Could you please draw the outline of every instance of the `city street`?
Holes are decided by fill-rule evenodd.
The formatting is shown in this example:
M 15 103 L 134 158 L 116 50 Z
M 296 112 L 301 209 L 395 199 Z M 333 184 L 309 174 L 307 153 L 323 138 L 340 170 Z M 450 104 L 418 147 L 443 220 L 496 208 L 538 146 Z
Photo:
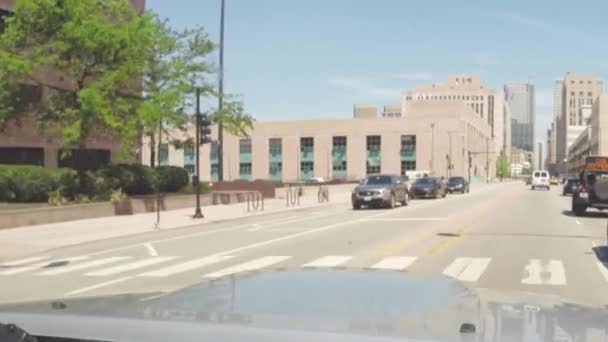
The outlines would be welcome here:
M 338 203 L 326 206 L 265 215 L 167 231 L 160 231 L 78 245 L 50 251 L 6 263 L 0 267 L 0 301 L 5 302 L 125 293 L 144 292 L 153 296 L 183 288 L 198 282 L 242 272 L 302 268 L 348 268 L 410 272 L 420 274 L 452 276 L 472 287 L 509 291 L 522 291 L 556 295 L 566 300 L 594 304 L 608 304 L 608 272 L 600 261 L 605 254 L 607 214 L 591 210 L 586 217 L 577 218 L 570 214 L 570 197 L 561 196 L 561 185 L 552 187 L 550 191 L 533 191 L 520 181 L 485 185 L 472 185 L 470 193 L 449 195 L 444 199 L 411 201 L 409 206 L 392 209 L 368 209 L 353 211 L 349 203 Z

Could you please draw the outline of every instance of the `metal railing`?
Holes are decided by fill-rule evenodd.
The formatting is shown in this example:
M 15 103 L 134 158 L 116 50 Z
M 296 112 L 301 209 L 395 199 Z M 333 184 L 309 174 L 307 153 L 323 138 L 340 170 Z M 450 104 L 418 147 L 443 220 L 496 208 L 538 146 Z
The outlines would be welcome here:
M 329 201 L 329 188 L 326 186 L 319 186 L 317 197 L 318 197 L 318 203 L 330 202 Z
M 300 204 L 300 198 L 302 195 L 302 186 L 296 186 L 290 185 L 286 190 L 285 199 L 286 197 L 286 205 L 287 207 L 294 206 L 299 206 Z

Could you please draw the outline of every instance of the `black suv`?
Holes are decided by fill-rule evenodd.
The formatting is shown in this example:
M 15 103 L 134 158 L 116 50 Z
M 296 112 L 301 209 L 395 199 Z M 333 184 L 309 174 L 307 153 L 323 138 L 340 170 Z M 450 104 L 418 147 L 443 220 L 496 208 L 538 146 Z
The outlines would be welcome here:
M 573 193 L 572 200 L 572 211 L 576 216 L 580 216 L 584 214 L 587 208 L 592 207 L 602 210 L 608 208 L 608 157 L 586 157 L 584 169 L 580 172 L 579 180 L 580 184 Z

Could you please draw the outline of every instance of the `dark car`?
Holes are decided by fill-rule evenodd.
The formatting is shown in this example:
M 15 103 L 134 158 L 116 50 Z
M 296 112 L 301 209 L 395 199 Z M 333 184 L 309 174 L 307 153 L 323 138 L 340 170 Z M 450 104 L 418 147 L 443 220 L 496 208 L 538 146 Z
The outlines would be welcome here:
M 568 194 L 573 194 L 576 190 L 580 183 L 578 178 L 569 178 L 564 182 L 563 191 L 562 193 L 564 196 Z
M 422 178 L 416 180 L 410 189 L 410 198 L 437 198 L 446 196 L 447 190 L 446 183 L 441 180 L 441 179 L 433 177 L 428 177 Z
M 365 178 L 353 191 L 351 197 L 353 209 L 357 210 L 364 206 L 382 207 L 394 208 L 399 201 L 404 206 L 408 204 L 409 197 L 408 188 L 405 180 L 402 176 L 396 175 L 381 175 L 371 175 Z
M 447 186 L 447 191 L 450 193 L 458 192 L 461 193 L 468 193 L 469 191 L 469 184 L 467 180 L 463 177 L 457 177 L 451 177 L 448 179 Z
M 602 210 L 608 209 L 608 157 L 589 156 L 585 160 L 585 165 L 579 176 L 579 180 L 580 184 L 573 193 L 572 198 L 572 204 L 571 208 L 573 213 L 577 216 L 581 216 L 585 213 L 586 209 L 590 207 Z

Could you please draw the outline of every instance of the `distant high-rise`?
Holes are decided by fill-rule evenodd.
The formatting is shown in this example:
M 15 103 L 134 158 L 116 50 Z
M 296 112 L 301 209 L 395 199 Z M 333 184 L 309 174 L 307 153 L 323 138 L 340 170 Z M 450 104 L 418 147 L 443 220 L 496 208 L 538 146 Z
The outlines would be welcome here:
M 508 103 L 511 110 L 511 142 L 512 146 L 521 149 L 532 152 L 534 149 L 534 136 L 535 114 L 534 109 L 535 105 L 534 94 L 534 85 L 530 83 L 509 83 L 504 86 L 505 101 Z

